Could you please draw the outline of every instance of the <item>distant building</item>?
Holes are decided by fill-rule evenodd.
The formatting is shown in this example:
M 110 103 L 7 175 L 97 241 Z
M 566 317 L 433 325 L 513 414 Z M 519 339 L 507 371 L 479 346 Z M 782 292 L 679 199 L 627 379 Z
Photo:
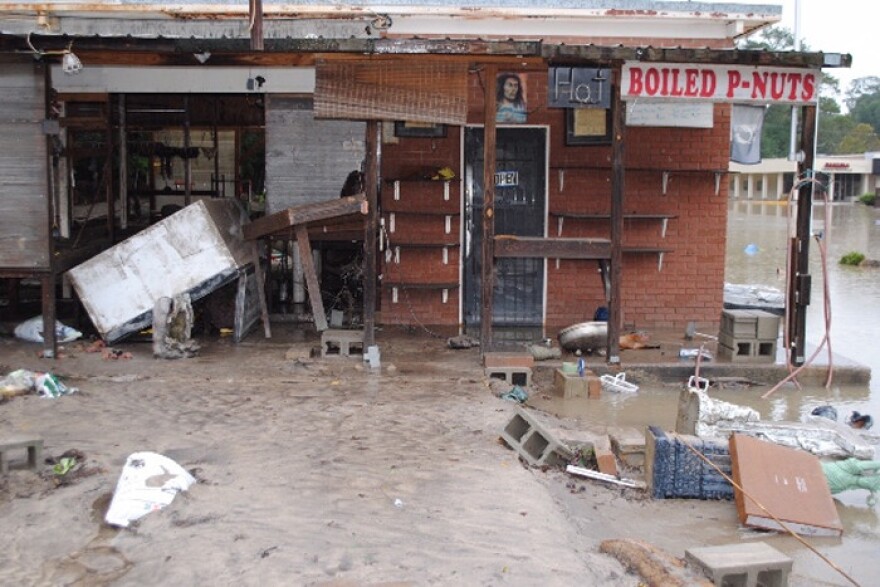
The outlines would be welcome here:
M 844 155 L 821 155 L 816 157 L 816 169 L 823 184 L 827 185 L 829 201 L 850 201 L 866 193 L 876 193 L 880 186 L 880 153 L 869 152 L 864 154 Z M 730 162 L 729 195 L 732 199 L 767 200 L 779 200 L 786 199 L 794 181 L 797 163 L 783 158 L 767 159 L 756 165 L 746 165 Z

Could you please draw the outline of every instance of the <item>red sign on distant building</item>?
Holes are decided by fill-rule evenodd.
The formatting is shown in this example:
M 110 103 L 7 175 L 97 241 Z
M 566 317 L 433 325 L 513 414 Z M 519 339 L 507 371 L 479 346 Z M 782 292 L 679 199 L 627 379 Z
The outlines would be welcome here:
M 725 102 L 771 104 L 777 103 L 798 104 L 811 104 L 817 101 L 821 71 L 817 70 L 790 68 L 709 65 L 628 62 L 623 66 L 621 84 L 621 96 L 623 100 L 646 99 L 677 99 Z

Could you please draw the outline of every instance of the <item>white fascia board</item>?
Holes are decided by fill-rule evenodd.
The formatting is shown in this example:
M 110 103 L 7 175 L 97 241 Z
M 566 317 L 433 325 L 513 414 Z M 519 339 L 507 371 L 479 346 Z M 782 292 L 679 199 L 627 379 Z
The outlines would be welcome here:
M 315 85 L 315 70 L 311 67 L 269 67 L 255 66 L 243 67 L 179 66 L 100 66 L 86 65 L 79 73 L 72 75 L 63 73 L 60 65 L 53 65 L 51 71 L 53 88 L 62 93 L 84 93 L 97 92 L 120 93 L 245 93 L 262 94 L 273 93 L 296 94 L 313 94 Z M 252 83 L 253 89 L 248 89 L 248 79 L 255 79 L 260 75 L 265 81 L 261 88 Z
M 730 39 L 730 21 L 703 21 L 661 20 L 652 21 L 623 19 L 603 20 L 570 18 L 562 19 L 535 17 L 517 20 L 499 18 L 491 19 L 486 18 L 472 19 L 420 16 L 399 16 L 393 17 L 393 24 L 386 34 L 392 38 L 403 38 L 411 36 L 453 38 L 477 37 L 487 39 L 540 39 L 551 42 L 555 39 L 582 39 L 589 43 L 590 38 L 653 39 Z

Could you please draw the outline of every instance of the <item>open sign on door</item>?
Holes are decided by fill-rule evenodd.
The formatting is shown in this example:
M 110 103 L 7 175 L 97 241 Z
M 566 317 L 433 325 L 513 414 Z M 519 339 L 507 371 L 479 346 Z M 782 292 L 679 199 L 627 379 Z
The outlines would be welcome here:
M 500 171 L 495 173 L 495 187 L 514 187 L 519 185 L 518 171 Z

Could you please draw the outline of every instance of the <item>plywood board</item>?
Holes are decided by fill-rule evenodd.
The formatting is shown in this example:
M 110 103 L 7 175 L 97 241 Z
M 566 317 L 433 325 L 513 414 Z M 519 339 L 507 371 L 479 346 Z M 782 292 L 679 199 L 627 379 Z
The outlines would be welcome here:
M 799 534 L 814 536 L 842 536 L 843 528 L 818 458 L 807 452 L 779 445 L 745 435 L 733 434 L 730 439 L 733 479 L 741 489 L 735 489 L 735 499 L 740 521 L 745 526 L 776 530 L 784 529 L 773 517 L 781 521 L 793 531 Z M 765 507 L 767 512 L 759 506 L 756 501 Z

